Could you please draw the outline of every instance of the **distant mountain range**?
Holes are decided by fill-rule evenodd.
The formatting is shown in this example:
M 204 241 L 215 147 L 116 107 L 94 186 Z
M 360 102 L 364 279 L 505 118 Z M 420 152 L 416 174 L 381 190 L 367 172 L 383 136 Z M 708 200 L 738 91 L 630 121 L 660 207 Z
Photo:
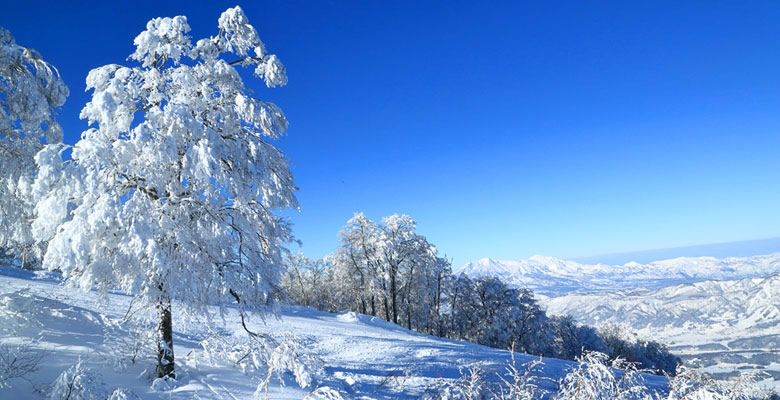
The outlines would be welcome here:
M 629 326 L 641 336 L 666 343 L 673 352 L 689 363 L 717 377 L 723 378 L 735 376 L 739 371 L 747 369 L 764 372 L 759 379 L 767 379 L 772 386 L 780 387 L 780 273 L 775 273 L 764 277 L 721 281 L 708 281 L 675 285 L 647 292 L 625 291 L 584 294 L 572 294 L 551 298 L 542 298 L 541 302 L 551 315 L 571 315 L 579 322 L 591 325 L 609 323 Z
M 750 370 L 763 372 L 759 379 L 771 387 L 780 388 L 780 269 L 780 253 L 759 256 L 722 258 L 706 257 L 684 257 L 645 263 L 629 262 L 621 265 L 589 264 L 541 256 L 518 261 L 503 261 L 484 259 L 466 264 L 455 270 L 456 274 L 464 273 L 471 277 L 495 276 L 510 284 L 533 289 L 550 315 L 572 315 L 578 322 L 593 325 L 609 323 L 627 326 L 641 336 L 666 343 L 674 353 L 693 365 L 719 378 L 733 377 L 741 371 Z
M 654 289 L 677 284 L 699 282 L 709 280 L 723 280 L 762 277 L 780 271 L 780 253 L 748 257 L 733 257 L 721 259 L 710 257 L 684 257 L 641 264 L 634 261 L 620 265 L 588 264 L 542 256 L 535 256 L 526 260 L 512 261 L 500 261 L 487 258 L 468 263 L 455 270 L 455 274 L 464 273 L 471 277 L 495 276 L 510 284 L 530 288 L 540 294 L 548 296 L 558 296 L 574 292 L 592 292 L 634 289 Z
M 591 325 L 607 322 L 626 324 L 638 329 L 647 328 L 670 328 L 703 329 L 717 326 L 719 330 L 727 329 L 736 330 L 749 330 L 772 329 L 774 333 L 780 334 L 776 329 L 780 326 L 780 273 L 775 273 L 762 278 L 749 278 L 736 280 L 708 281 L 670 286 L 647 292 L 625 291 L 585 294 L 572 294 L 543 300 L 548 312 L 555 315 L 571 315 L 581 322 Z M 776 345 L 780 350 L 780 341 Z

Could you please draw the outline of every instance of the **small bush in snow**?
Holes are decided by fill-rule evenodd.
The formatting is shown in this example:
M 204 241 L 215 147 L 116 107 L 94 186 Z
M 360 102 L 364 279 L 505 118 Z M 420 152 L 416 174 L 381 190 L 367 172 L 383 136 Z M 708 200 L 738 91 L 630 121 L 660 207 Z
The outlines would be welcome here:
M 322 367 L 322 362 L 314 356 L 306 353 L 297 343 L 295 339 L 288 339 L 280 342 L 271 337 L 252 333 L 247 335 L 238 335 L 228 336 L 215 334 L 200 342 L 200 346 L 204 349 L 204 353 L 212 364 L 219 362 L 226 362 L 241 368 L 243 372 L 248 374 L 261 373 L 264 377 L 258 386 L 254 398 L 263 398 L 267 396 L 268 386 L 275 375 L 284 385 L 284 376 L 290 374 L 302 389 L 311 386 Z
M 116 389 L 110 395 L 107 400 L 140 400 L 140 397 L 133 392 L 127 389 Z
M 534 371 L 542 362 L 541 358 L 518 366 L 515 359 L 515 353 L 511 352 L 511 363 L 506 367 L 507 375 L 506 377 L 499 375 L 501 381 L 501 385 L 495 395 L 496 398 L 503 400 L 528 400 L 540 398 L 542 393 L 538 386 L 533 382 L 537 379 L 533 374 Z
M 208 358 L 212 365 L 218 362 L 226 362 L 241 368 L 243 372 L 248 374 L 266 368 L 268 357 L 278 343 L 270 337 L 246 335 L 238 335 L 228 336 L 216 333 L 199 342 L 200 346 L 204 349 L 204 353 Z
M 175 378 L 168 376 L 164 376 L 166 377 L 158 378 L 154 379 L 151 386 L 152 390 L 159 392 L 166 392 L 171 390 L 175 387 L 177 382 Z
M 49 400 L 83 400 L 104 399 L 108 397 L 109 393 L 104 384 L 97 375 L 96 375 L 79 361 L 78 363 L 70 367 L 60 374 L 54 383 L 49 396 Z
M 557 395 L 557 399 L 576 400 L 655 400 L 655 394 L 645 386 L 641 375 L 636 369 L 635 365 L 620 359 L 614 360 L 610 366 L 608 362 L 608 355 L 591 351 L 579 359 L 580 365 L 565 377 Z M 616 372 L 615 368 L 624 369 Z
M 485 380 L 486 372 L 482 366 L 478 363 L 474 363 L 465 370 L 460 369 L 461 377 L 453 383 L 446 385 L 442 391 L 437 394 L 436 398 L 444 400 L 478 400 L 489 399 L 490 391 Z
M 264 395 L 267 399 L 269 384 L 274 374 L 279 378 L 281 384 L 284 385 L 283 376 L 288 373 L 292 375 L 297 383 L 301 388 L 305 388 L 311 385 L 315 376 L 320 368 L 320 362 L 313 357 L 303 354 L 300 349 L 294 341 L 286 341 L 276 346 L 270 354 L 267 360 L 267 375 L 264 381 L 258 386 L 254 396 L 257 399 Z
M 44 355 L 43 352 L 32 348 L 32 342 L 19 345 L 0 345 L 0 389 L 10 386 L 9 380 L 19 378 L 36 371 L 40 362 Z
M 320 387 L 307 395 L 303 400 L 344 400 L 344 398 L 339 391 L 329 387 Z
M 734 381 L 722 381 L 714 380 L 706 374 L 683 366 L 678 369 L 675 377 L 669 377 L 670 391 L 666 400 L 746 400 L 771 399 L 771 394 L 763 393 L 757 386 L 756 381 L 758 374 L 754 372 L 745 373 L 741 375 Z

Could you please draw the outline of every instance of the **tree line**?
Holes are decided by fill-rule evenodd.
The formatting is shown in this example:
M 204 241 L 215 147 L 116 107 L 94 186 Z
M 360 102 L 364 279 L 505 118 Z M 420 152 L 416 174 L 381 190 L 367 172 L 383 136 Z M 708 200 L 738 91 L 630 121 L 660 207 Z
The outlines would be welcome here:
M 494 277 L 471 278 L 464 274 L 452 274 L 451 265 L 424 236 L 417 233 L 415 220 L 406 215 L 391 215 L 376 223 L 359 212 L 348 221 L 339 234 L 340 246 L 331 254 L 321 259 L 311 259 L 300 253 L 287 256 L 287 269 L 281 283 L 288 304 L 307 306 L 329 312 L 352 311 L 377 317 L 415 331 L 446 338 L 466 340 L 474 343 L 536 355 L 574 360 L 591 351 L 605 353 L 613 359 L 621 358 L 657 373 L 674 373 L 680 361 L 662 343 L 636 338 L 625 329 L 617 326 L 593 327 L 577 324 L 571 316 L 548 316 L 541 307 L 530 289 L 513 287 Z

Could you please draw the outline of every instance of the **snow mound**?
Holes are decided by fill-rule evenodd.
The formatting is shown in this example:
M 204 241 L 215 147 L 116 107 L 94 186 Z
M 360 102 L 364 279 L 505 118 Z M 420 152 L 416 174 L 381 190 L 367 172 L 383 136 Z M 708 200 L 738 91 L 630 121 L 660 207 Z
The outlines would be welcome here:
M 349 312 L 342 313 L 337 315 L 337 319 L 340 321 L 350 323 L 355 323 L 359 321 L 358 317 L 356 313 L 351 311 Z

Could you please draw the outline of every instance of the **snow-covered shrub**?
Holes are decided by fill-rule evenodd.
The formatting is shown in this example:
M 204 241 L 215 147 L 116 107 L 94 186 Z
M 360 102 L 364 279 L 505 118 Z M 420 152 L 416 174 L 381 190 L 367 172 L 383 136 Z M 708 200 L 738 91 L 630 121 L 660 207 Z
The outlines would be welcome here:
M 240 334 L 234 335 L 227 335 L 216 332 L 203 339 L 199 344 L 203 349 L 211 364 L 214 365 L 218 362 L 224 362 L 236 367 L 240 367 L 244 373 L 249 374 L 253 373 L 258 370 L 265 370 L 269 356 L 278 343 L 270 337 L 257 335 L 256 336 Z
M 579 366 L 566 375 L 557 394 L 557 399 L 574 400 L 655 400 L 655 393 L 645 386 L 642 376 L 636 369 L 634 364 L 618 359 L 609 364 L 609 358 L 606 354 L 595 352 L 590 352 L 581 357 Z M 616 367 L 623 370 L 616 372 Z
M 681 366 L 674 377 L 669 377 L 669 393 L 665 400 L 755 400 L 767 398 L 771 398 L 771 393 L 766 393 L 761 390 L 756 383 L 758 373 L 754 372 L 743 373 L 735 381 L 723 381 L 715 380 L 701 371 Z
M 291 373 L 300 387 L 305 388 L 312 384 L 313 377 L 313 372 L 305 356 L 301 355 L 296 345 L 291 342 L 285 342 L 276 347 L 271 354 L 268 361 L 268 380 L 274 372 L 279 376 L 285 373 Z
M 171 390 L 175 387 L 177 382 L 176 379 L 170 376 L 165 376 L 163 377 L 154 379 L 151 386 L 152 390 L 159 392 L 167 392 Z
M 315 356 L 304 351 L 295 338 L 288 338 L 280 342 L 269 336 L 254 334 L 247 334 L 227 335 L 216 333 L 201 341 L 199 345 L 204 349 L 204 353 L 211 363 L 224 362 L 241 368 L 243 372 L 249 375 L 255 374 L 262 377 L 255 393 L 255 398 L 262 398 L 267 394 L 268 386 L 275 375 L 284 386 L 284 377 L 289 374 L 301 388 L 310 387 L 321 372 L 323 362 Z
M 127 389 L 116 389 L 110 395 L 107 400 L 140 400 L 140 397 L 133 392 Z
M 491 398 L 491 391 L 485 379 L 487 371 L 478 363 L 474 363 L 465 369 L 459 368 L 460 373 L 460 377 L 454 382 L 446 384 L 434 397 L 435 399 L 448 400 L 482 400 Z
M 83 400 L 104 399 L 108 397 L 110 393 L 101 379 L 79 361 L 78 363 L 70 367 L 61 373 L 55 381 L 52 387 L 49 397 L 50 400 Z
M 11 386 L 9 381 L 15 378 L 23 377 L 38 370 L 38 366 L 45 353 L 44 352 L 33 348 L 33 342 L 29 342 L 18 345 L 4 344 L 0 346 L 0 389 Z
M 540 398 L 542 392 L 534 382 L 538 379 L 533 373 L 542 363 L 541 358 L 518 366 L 515 359 L 515 353 L 511 352 L 511 362 L 506 366 L 507 376 L 498 375 L 501 382 L 496 394 L 494 394 L 497 399 L 504 400 L 530 400 Z
M 267 398 L 269 384 L 274 375 L 278 378 L 281 384 L 284 385 L 284 376 L 289 373 L 301 388 L 309 387 L 320 372 L 321 366 L 321 362 L 314 357 L 303 353 L 298 345 L 293 340 L 288 340 L 277 345 L 271 352 L 267 359 L 267 374 L 265 380 L 259 384 L 254 395 L 256 399 Z
M 313 391 L 308 394 L 303 400 L 344 400 L 344 398 L 339 391 L 329 387 L 320 387 Z

